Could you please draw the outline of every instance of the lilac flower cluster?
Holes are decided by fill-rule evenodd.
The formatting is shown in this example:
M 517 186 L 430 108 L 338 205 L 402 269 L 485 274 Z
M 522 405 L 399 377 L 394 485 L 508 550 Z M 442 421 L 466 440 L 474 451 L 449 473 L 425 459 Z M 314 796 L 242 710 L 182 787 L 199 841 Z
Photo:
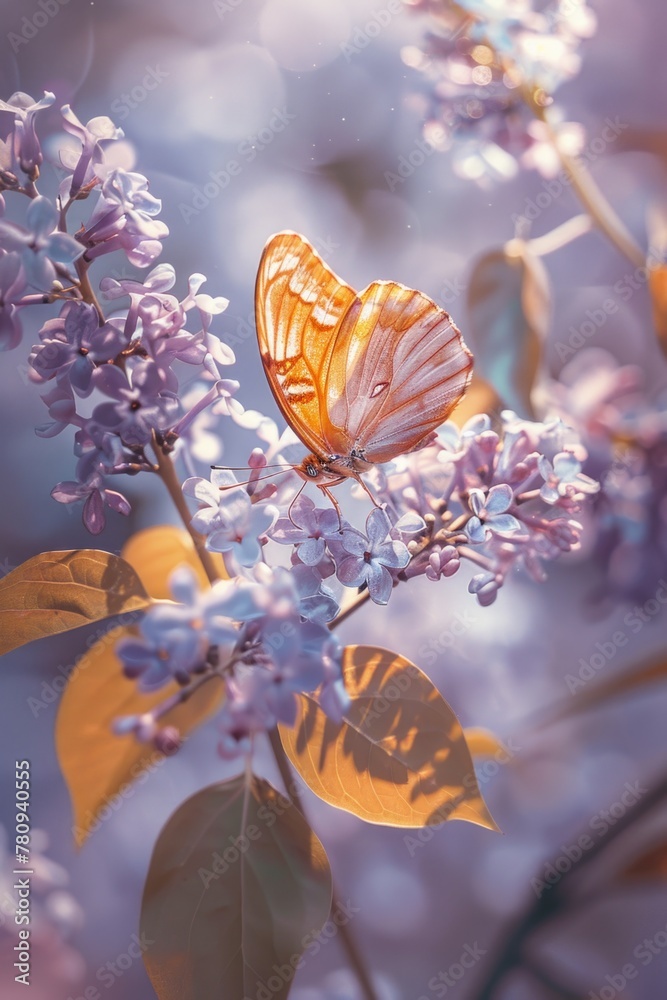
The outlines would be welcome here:
M 303 595 L 297 575 L 283 568 L 272 569 L 261 562 L 246 574 L 231 581 L 218 581 L 208 591 L 198 592 L 192 572 L 185 568 L 175 571 L 170 580 L 174 602 L 155 603 L 142 619 L 139 638 L 121 640 L 116 647 L 127 677 L 137 679 L 141 691 L 153 691 L 174 680 L 190 691 L 216 677 L 224 681 L 225 699 L 219 718 L 221 737 L 218 751 L 227 759 L 251 751 L 254 737 L 279 723 L 295 724 L 298 693 L 317 690 L 322 708 L 339 722 L 349 703 L 341 677 L 340 645 L 325 625 L 306 618 Z M 124 717 L 116 722 L 117 733 L 133 732 L 139 740 L 153 743 L 158 749 L 169 753 L 178 748 L 179 735 L 172 726 L 160 726 L 160 720 L 180 699 L 178 692 L 146 715 Z
M 214 472 L 211 482 L 195 478 L 185 484 L 185 492 L 201 504 L 193 522 L 206 539 L 209 550 L 231 554 L 229 570 L 253 564 L 269 540 L 291 548 L 291 570 L 303 585 L 308 579 L 310 607 L 302 606 L 302 616 L 321 622 L 330 621 L 339 611 L 333 582 L 367 593 L 376 604 L 386 604 L 397 583 L 421 574 L 433 581 L 455 574 L 464 558 L 480 569 L 468 586 L 482 605 L 491 604 L 512 568 L 522 565 L 536 581 L 544 579 L 543 563 L 578 546 L 583 526 L 572 516 L 579 512 L 587 496 L 596 493 L 600 485 L 581 471 L 587 454 L 575 436 L 559 419 L 546 424 L 520 420 L 507 410 L 501 431 L 492 430 L 489 416 L 474 417 L 460 432 L 454 423 L 446 423 L 431 444 L 367 474 L 378 504 L 366 517 L 365 532 L 354 527 L 332 507 L 319 508 L 301 491 L 279 514 L 274 495 L 254 492 L 252 483 L 242 489 L 228 470 Z M 255 475 L 263 466 L 255 454 Z
M 108 154 L 109 146 L 124 135 L 106 116 L 82 124 L 68 105 L 61 108 L 65 130 L 75 138 L 61 151 L 61 182 L 54 202 L 36 189 L 43 156 L 35 128 L 35 116 L 56 100 L 51 93 L 38 102 L 21 93 L 0 104 L 3 141 L 0 145 L 0 191 L 22 195 L 28 200 L 23 225 L 5 218 L 5 201 L 0 193 L 0 346 L 7 350 L 18 345 L 22 337 L 21 314 L 28 305 L 56 304 L 59 313 L 43 323 L 29 359 L 31 381 L 49 387 L 43 397 L 51 419 L 36 430 L 41 437 L 50 437 L 72 427 L 77 462 L 75 479 L 57 484 L 51 495 L 60 503 L 83 502 L 83 523 L 95 535 L 105 527 L 105 506 L 126 515 L 131 508 L 125 495 L 109 487 L 110 476 L 156 469 L 146 446 L 168 447 L 207 405 L 236 391 L 239 383 L 221 378 L 219 366 L 234 362 L 233 352 L 209 332 L 212 318 L 226 308 L 227 300 L 200 293 L 204 275 L 191 275 L 187 294 L 181 300 L 170 292 L 177 279 L 172 265 L 159 263 L 143 281 L 105 277 L 100 285 L 103 297 L 115 306 L 107 317 L 90 285 L 89 267 L 99 258 L 119 250 L 135 267 L 148 268 L 161 252 L 167 226 L 158 219 L 162 203 L 149 192 L 145 176 L 116 166 Z M 203 389 L 186 412 L 180 399 L 176 363 L 196 367 Z M 94 202 L 90 213 L 79 218 L 74 236 L 66 232 L 72 216 L 88 201 Z M 118 298 L 129 299 L 129 307 L 115 308 Z
M 337 506 L 316 506 L 295 471 L 295 437 L 255 411 L 246 411 L 234 397 L 239 383 L 220 377 L 220 367 L 234 362 L 234 354 L 211 333 L 212 320 L 228 303 L 201 292 L 204 275 L 192 274 L 185 297 L 173 295 L 177 275 L 168 263 L 155 263 L 168 230 L 158 218 L 161 207 L 142 175 L 116 165 L 111 150 L 122 134 L 105 116 L 82 124 L 68 106 L 61 109 L 69 144 L 61 150 L 62 179 L 54 202 L 37 190 L 43 158 L 33 119 L 55 100 L 49 93 L 39 102 L 19 93 L 0 106 L 3 129 L 1 190 L 22 196 L 27 208 L 22 223 L 0 216 L 0 336 L 7 349 L 20 342 L 22 313 L 27 306 L 53 304 L 58 311 L 43 322 L 29 358 L 31 380 L 43 388 L 49 419 L 37 432 L 45 438 L 73 429 L 77 477 L 56 486 L 51 495 L 62 504 L 83 501 L 84 524 L 96 534 L 105 526 L 104 506 L 129 514 L 128 498 L 111 487 L 114 475 L 159 472 L 185 517 L 172 455 L 191 473 L 181 488 L 194 509 L 187 528 L 214 553 L 222 553 L 229 579 L 216 580 L 210 565 L 211 588 L 198 592 L 191 570 L 179 568 L 171 579 L 173 602 L 154 602 L 141 620 L 138 637 L 122 641 L 116 648 L 125 672 L 145 692 L 177 684 L 150 713 L 119 719 L 115 727 L 168 753 L 177 750 L 182 736 L 168 721 L 169 711 L 213 678 L 224 683 L 220 751 L 226 757 L 249 752 L 257 734 L 296 719 L 298 693 L 317 691 L 321 706 L 338 721 L 347 707 L 339 646 L 328 627 L 340 615 L 346 590 L 348 604 L 367 599 L 386 606 L 396 585 L 420 574 L 434 583 L 457 573 L 465 559 L 476 567 L 468 588 L 483 606 L 491 603 L 513 567 L 524 566 L 535 579 L 543 579 L 542 563 L 578 545 L 582 525 L 573 517 L 598 485 L 581 471 L 586 451 L 559 420 L 534 424 L 504 413 L 500 432 L 482 415 L 459 430 L 449 422 L 424 448 L 373 471 L 367 477 L 376 505 L 358 488 L 368 510 L 363 530 L 345 519 Z M 214 469 L 209 480 L 197 475 L 199 462 L 208 460 L 221 416 L 255 433 L 262 444 L 250 454 L 247 480 L 240 484 L 229 469 Z M 91 285 L 90 266 L 116 250 L 137 267 L 150 269 L 144 281 L 106 276 L 98 283 L 105 312 Z M 184 393 L 179 381 L 179 365 L 196 373 Z
M 463 176 L 481 181 L 489 175 L 500 180 L 514 176 L 519 165 L 538 169 L 548 177 L 560 168 L 546 124 L 534 116 L 534 108 L 543 109 L 551 105 L 556 88 L 577 74 L 581 62 L 578 50 L 582 40 L 595 32 L 596 18 L 584 1 L 554 0 L 538 11 L 533 9 L 532 0 L 514 0 L 500 3 L 493 0 L 405 0 L 411 8 L 431 15 L 423 48 L 409 46 L 403 52 L 405 63 L 423 72 L 428 82 L 429 104 L 424 137 L 438 149 L 452 149 L 454 169 Z M 562 123 L 556 109 L 550 109 L 550 126 L 558 131 L 560 144 L 573 155 L 582 150 L 584 131 L 577 123 Z
M 641 370 L 633 365 L 622 365 L 604 349 L 592 348 L 580 351 L 563 369 L 559 381 L 545 387 L 541 404 L 546 412 L 562 416 L 576 426 L 588 450 L 587 471 L 601 481 L 602 487 L 595 501 L 591 526 L 594 548 L 604 572 L 605 587 L 626 598 L 643 601 L 654 595 L 667 563 L 667 398 L 648 399 Z

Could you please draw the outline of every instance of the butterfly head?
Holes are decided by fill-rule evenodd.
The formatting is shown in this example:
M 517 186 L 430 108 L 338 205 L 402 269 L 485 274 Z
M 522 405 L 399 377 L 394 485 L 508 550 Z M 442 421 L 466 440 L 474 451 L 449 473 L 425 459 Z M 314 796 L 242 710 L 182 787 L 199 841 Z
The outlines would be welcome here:
M 296 469 L 297 473 L 307 482 L 312 482 L 316 484 L 325 484 L 334 480 L 340 480 L 341 474 L 332 469 L 325 460 L 316 455 L 311 453 L 306 457 Z

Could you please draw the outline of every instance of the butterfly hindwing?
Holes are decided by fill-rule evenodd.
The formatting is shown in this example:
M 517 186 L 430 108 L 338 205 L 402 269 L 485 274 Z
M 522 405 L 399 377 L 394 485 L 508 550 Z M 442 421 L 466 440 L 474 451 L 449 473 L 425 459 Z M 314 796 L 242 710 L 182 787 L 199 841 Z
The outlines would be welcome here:
M 368 286 L 350 306 L 340 325 L 331 354 L 326 385 L 326 417 L 323 423 L 323 432 L 335 451 L 349 455 L 353 449 L 361 450 L 366 461 L 381 464 L 413 449 L 446 419 L 467 388 L 472 372 L 472 357 L 448 314 L 426 295 L 394 282 L 378 281 Z
M 330 451 L 324 389 L 331 351 L 342 319 L 357 297 L 353 289 L 336 276 L 308 242 L 296 233 L 282 232 L 271 238 L 265 248 L 259 267 L 255 297 L 256 323 L 262 361 L 273 393 L 285 419 L 302 441 L 317 454 L 323 456 Z

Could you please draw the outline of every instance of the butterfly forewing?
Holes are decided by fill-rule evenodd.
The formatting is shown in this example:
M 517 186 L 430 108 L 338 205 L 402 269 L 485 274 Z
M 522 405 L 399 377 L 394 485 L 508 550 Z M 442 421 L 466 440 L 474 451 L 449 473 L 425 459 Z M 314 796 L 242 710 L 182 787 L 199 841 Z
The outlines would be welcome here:
M 327 435 L 328 426 L 324 390 L 331 351 L 342 319 L 357 297 L 355 291 L 331 271 L 308 242 L 295 233 L 285 232 L 276 235 L 267 244 L 260 263 L 255 296 L 257 330 L 262 360 L 275 398 L 286 420 L 303 442 L 323 458 L 332 449 Z
M 329 361 L 326 389 L 326 416 L 322 421 L 323 434 L 335 452 L 349 455 L 353 450 L 362 452 L 366 462 L 382 463 L 413 449 L 445 420 L 465 391 L 472 373 L 472 357 L 450 317 L 426 295 L 393 282 L 374 282 L 366 288 L 350 306 L 340 325 Z

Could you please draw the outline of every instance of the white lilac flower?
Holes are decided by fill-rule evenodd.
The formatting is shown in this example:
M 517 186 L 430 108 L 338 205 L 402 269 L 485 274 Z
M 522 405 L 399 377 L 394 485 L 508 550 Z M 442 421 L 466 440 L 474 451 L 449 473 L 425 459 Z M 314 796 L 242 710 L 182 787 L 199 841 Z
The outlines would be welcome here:
M 508 535 L 521 530 L 521 524 L 513 514 L 507 513 L 514 500 L 513 492 L 510 486 L 506 484 L 493 485 L 486 495 L 483 490 L 474 488 L 469 491 L 469 506 L 474 515 L 468 522 L 466 526 L 466 532 L 471 541 L 477 543 L 483 542 L 493 534 Z
M 283 545 L 295 545 L 299 560 L 307 566 L 316 566 L 325 556 L 327 539 L 341 539 L 341 522 L 334 507 L 317 508 L 311 499 L 302 494 L 290 507 L 289 516 L 278 518 L 270 533 L 270 538 Z
M 545 502 L 551 505 L 557 503 L 562 498 L 574 499 L 580 494 L 593 494 L 599 492 L 600 484 L 582 473 L 582 465 L 571 452 L 560 452 L 554 458 L 553 463 L 543 456 L 537 461 L 540 474 L 545 481 L 540 490 L 540 495 Z
M 410 558 L 408 550 L 403 542 L 391 539 L 390 534 L 392 526 L 389 518 L 384 510 L 373 508 L 366 521 L 366 535 L 352 528 L 344 529 L 337 561 L 337 578 L 345 585 L 351 587 L 367 586 L 372 600 L 378 604 L 387 604 L 394 584 L 394 578 L 391 572 L 405 568 Z
M 229 487 L 227 470 L 213 470 L 211 481 L 195 478 L 186 480 L 183 487 L 185 494 L 195 499 L 203 506 L 192 517 L 192 526 L 206 537 L 206 546 L 210 551 L 230 553 L 236 558 L 241 566 L 250 567 L 258 561 L 261 555 L 261 540 L 272 526 L 278 516 L 278 508 L 261 503 L 253 504 L 247 492 L 233 482 L 234 489 Z

